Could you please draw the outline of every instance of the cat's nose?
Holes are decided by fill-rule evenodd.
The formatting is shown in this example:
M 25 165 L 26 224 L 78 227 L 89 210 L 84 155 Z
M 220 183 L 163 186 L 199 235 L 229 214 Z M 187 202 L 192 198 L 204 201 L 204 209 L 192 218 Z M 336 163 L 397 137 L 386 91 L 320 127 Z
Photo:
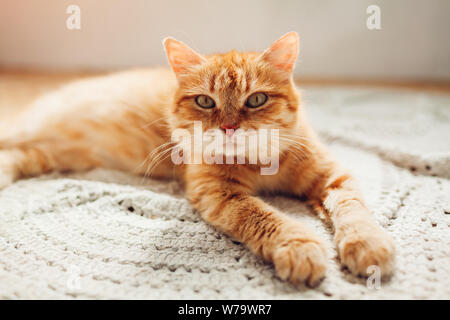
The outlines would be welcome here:
M 238 124 L 234 123 L 235 124 L 226 123 L 221 125 L 221 129 L 224 131 L 227 136 L 232 136 L 235 130 L 237 130 L 239 128 Z

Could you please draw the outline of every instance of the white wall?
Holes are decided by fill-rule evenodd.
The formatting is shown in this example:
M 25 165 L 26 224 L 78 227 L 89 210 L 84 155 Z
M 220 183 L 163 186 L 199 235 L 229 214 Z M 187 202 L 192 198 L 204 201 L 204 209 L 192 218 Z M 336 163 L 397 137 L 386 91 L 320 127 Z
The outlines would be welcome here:
M 300 59 L 296 71 L 299 76 L 446 80 L 450 80 L 450 45 L 449 41 L 450 21 L 450 0 L 332 0 L 289 1 L 253 0 L 169 0 L 161 1 L 139 0 L 0 0 L 0 65 L 17 67 L 24 66 L 72 69 L 77 68 L 118 68 L 130 66 L 162 64 L 166 63 L 161 44 L 162 37 L 170 35 L 184 41 L 205 54 L 234 48 L 241 50 L 261 50 L 287 31 L 296 30 L 301 36 Z M 70 31 L 66 27 L 66 9 L 69 4 L 78 4 L 81 8 L 81 30 Z M 366 26 L 366 9 L 372 3 L 381 7 L 381 31 L 369 31 Z

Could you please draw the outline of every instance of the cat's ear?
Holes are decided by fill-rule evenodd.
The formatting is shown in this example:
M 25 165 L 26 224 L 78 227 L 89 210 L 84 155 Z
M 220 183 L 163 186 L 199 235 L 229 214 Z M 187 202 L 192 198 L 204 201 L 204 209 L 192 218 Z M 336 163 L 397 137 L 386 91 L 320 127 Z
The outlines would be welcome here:
M 168 37 L 163 40 L 163 42 L 168 60 L 173 70 L 178 77 L 189 72 L 190 68 L 191 68 L 202 63 L 207 60 L 205 58 L 183 43 L 177 40 L 170 37 Z
M 295 32 L 289 32 L 280 38 L 276 41 L 265 51 L 261 54 L 260 59 L 261 59 L 278 69 L 286 72 L 290 74 L 294 68 L 298 53 L 299 47 L 299 35 Z

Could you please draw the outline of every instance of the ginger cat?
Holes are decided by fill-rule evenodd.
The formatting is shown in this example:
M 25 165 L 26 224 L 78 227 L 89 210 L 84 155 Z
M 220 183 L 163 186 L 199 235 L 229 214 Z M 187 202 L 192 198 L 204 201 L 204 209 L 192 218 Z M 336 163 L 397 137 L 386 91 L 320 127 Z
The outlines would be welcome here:
M 280 278 L 296 283 L 303 282 L 314 286 L 325 275 L 327 260 L 325 246 L 312 230 L 257 198 L 258 192 L 277 192 L 306 197 L 316 212 L 334 227 L 334 239 L 341 262 L 355 274 L 367 276 L 369 266 L 378 265 L 384 277 L 392 272 L 394 259 L 394 242 L 376 223 L 371 213 L 364 203 L 352 177 L 333 160 L 303 117 L 298 94 L 291 77 L 298 51 L 298 34 L 291 32 L 283 36 L 262 53 L 241 53 L 234 51 L 224 54 L 200 55 L 181 42 L 171 38 L 165 39 L 164 44 L 171 69 L 134 70 L 75 82 L 42 97 L 15 119 L 9 119 L 0 125 L 0 189 L 19 179 L 53 171 L 77 171 L 100 167 L 116 169 L 161 178 L 179 178 L 185 185 L 186 193 L 192 204 L 205 220 L 225 233 L 243 243 L 256 254 L 273 263 Z M 169 156 L 173 146 L 170 133 L 179 127 L 192 131 L 194 121 L 201 121 L 204 131 L 217 128 L 226 138 L 243 129 L 275 128 L 279 130 L 279 168 L 275 174 L 262 175 L 260 171 L 261 164 L 191 164 L 175 165 Z

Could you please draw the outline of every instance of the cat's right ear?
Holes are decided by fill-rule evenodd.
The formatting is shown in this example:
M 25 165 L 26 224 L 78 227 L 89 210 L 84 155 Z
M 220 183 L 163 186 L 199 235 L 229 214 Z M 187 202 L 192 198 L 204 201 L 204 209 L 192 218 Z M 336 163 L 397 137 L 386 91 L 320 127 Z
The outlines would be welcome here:
M 289 74 L 291 74 L 294 68 L 298 53 L 299 47 L 299 35 L 295 32 L 289 32 L 280 38 L 274 43 L 265 51 L 263 53 L 260 58 L 279 70 L 286 72 Z
M 204 62 L 206 59 L 182 42 L 170 37 L 166 37 L 163 41 L 167 57 L 170 64 L 178 79 L 183 75 L 190 72 L 191 68 Z

